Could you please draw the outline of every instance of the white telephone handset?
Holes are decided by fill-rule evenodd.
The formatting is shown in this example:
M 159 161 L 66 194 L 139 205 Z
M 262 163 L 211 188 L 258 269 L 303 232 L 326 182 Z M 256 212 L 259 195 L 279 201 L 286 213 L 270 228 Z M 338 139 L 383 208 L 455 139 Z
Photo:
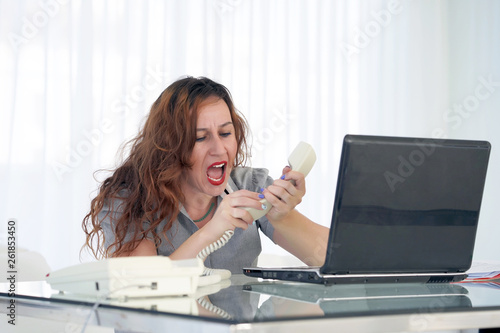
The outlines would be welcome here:
M 292 169 L 292 170 L 297 171 L 307 176 L 310 171 L 314 165 L 316 160 L 316 155 L 314 150 L 310 144 L 301 141 L 291 153 L 288 159 L 289 165 Z M 260 200 L 262 206 L 266 209 L 260 210 L 248 207 L 245 208 L 252 216 L 254 220 L 256 220 L 267 214 L 272 207 L 270 203 L 265 199 Z

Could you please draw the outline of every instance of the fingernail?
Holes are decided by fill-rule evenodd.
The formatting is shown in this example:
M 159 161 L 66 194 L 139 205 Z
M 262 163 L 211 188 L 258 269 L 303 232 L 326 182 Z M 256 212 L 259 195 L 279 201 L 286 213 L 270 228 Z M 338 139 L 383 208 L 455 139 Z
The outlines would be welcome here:
M 266 204 L 262 204 L 261 206 L 263 210 L 267 209 L 267 205 Z
M 283 175 L 279 178 L 283 180 L 285 179 L 285 175 Z
M 260 188 L 260 192 L 263 192 L 264 190 L 264 188 Z
M 257 196 L 261 199 L 265 198 L 266 197 L 262 194 L 260 194 Z

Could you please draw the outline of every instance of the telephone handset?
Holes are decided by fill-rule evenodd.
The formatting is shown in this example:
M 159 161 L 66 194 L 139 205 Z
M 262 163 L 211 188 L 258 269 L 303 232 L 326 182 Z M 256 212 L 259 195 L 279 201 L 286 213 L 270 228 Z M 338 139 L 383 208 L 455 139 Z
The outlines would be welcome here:
M 310 144 L 301 141 L 292 152 L 288 158 L 289 166 L 295 171 L 301 172 L 306 177 L 314 165 L 316 160 L 316 155 L 314 150 Z M 260 200 L 262 207 L 266 207 L 262 210 L 259 210 L 254 208 L 246 207 L 245 209 L 250 212 L 254 220 L 256 220 L 267 214 L 272 207 L 266 199 Z

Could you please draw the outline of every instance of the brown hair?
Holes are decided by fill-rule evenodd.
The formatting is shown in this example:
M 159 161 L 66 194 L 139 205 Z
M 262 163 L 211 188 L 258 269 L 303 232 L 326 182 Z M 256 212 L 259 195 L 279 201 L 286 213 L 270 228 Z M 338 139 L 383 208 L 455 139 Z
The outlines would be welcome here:
M 162 232 L 166 234 L 171 227 L 179 212 L 179 203 L 185 201 L 180 185 L 181 175 L 184 170 L 191 167 L 190 158 L 196 139 L 196 125 L 198 108 L 210 97 L 216 97 L 224 100 L 230 111 L 232 121 L 234 126 L 238 149 L 233 166 L 245 164 L 248 151 L 246 140 L 248 128 L 244 117 L 235 109 L 230 93 L 226 87 L 207 78 L 186 77 L 173 83 L 163 91 L 153 104 L 146 122 L 136 137 L 126 144 L 131 146 L 129 155 L 113 174 L 102 182 L 98 194 L 91 202 L 90 212 L 83 218 L 82 227 L 86 235 L 84 247 L 88 247 L 96 258 L 125 255 L 135 249 L 141 240 L 151 233 L 154 237 L 155 244 L 159 244 L 161 239 L 156 229 L 162 220 L 167 219 L 167 224 Z M 110 205 L 110 212 L 105 216 L 111 219 L 115 240 L 106 249 L 104 245 L 104 235 L 98 215 L 106 205 Z M 114 204 L 118 198 L 121 202 L 117 216 L 113 215 Z M 131 241 L 126 241 L 131 235 Z

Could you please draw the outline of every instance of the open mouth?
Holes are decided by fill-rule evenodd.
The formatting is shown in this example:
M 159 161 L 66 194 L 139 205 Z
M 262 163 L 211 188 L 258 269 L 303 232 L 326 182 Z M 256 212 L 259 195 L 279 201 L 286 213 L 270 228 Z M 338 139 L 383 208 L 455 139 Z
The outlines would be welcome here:
M 226 174 L 226 168 L 227 162 L 225 161 L 221 161 L 223 162 L 218 162 L 214 163 L 207 168 L 207 177 L 209 182 L 213 185 L 220 185 L 224 182 Z

